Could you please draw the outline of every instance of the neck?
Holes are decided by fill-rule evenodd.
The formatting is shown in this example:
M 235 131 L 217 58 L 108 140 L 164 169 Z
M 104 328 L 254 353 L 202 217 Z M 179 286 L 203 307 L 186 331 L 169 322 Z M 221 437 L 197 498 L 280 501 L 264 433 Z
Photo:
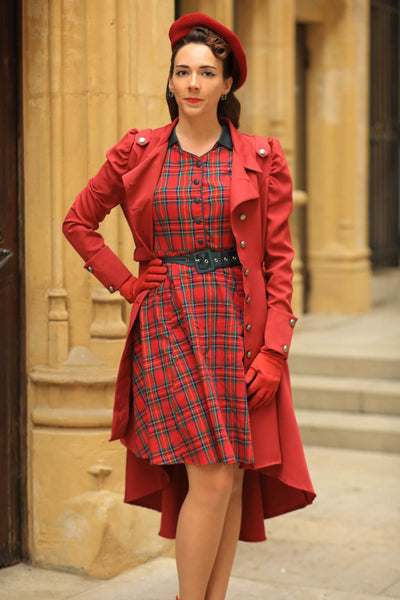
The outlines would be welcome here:
M 206 142 L 212 139 L 218 139 L 221 133 L 222 128 L 216 116 L 213 118 L 206 121 L 203 119 L 186 118 L 183 115 L 179 120 L 176 126 L 176 130 L 178 137 L 189 139 L 194 139 L 198 142 Z

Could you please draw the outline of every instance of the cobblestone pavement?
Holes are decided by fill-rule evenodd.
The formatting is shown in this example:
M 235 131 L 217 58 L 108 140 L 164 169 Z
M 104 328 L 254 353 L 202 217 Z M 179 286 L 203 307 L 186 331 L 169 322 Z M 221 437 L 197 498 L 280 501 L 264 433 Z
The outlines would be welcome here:
M 226 600 L 363 600 L 400 598 L 400 455 L 306 446 L 306 455 L 314 485 L 318 495 L 312 506 L 265 522 L 269 541 L 255 544 L 239 543 L 228 594 Z M 160 557 L 106 581 L 53 571 L 49 571 L 22 564 L 0 570 L 0 599 L 8 600 L 174 600 L 178 590 L 175 563 L 173 559 Z

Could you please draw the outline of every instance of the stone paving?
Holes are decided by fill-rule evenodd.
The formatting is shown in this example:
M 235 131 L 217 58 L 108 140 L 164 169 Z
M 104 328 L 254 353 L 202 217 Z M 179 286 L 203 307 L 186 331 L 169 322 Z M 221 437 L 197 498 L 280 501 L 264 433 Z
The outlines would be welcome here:
M 236 557 L 228 593 L 226 600 L 364 600 L 400 598 L 400 455 L 373 452 L 315 447 L 306 447 L 306 454 L 313 482 L 318 495 L 313 505 L 302 510 L 266 521 L 268 542 L 253 544 L 240 542 Z M 174 558 L 160 557 L 109 580 L 93 579 L 77 575 L 45 570 L 22 564 L 0 570 L 0 599 L 6 600 L 174 600 L 178 589 Z

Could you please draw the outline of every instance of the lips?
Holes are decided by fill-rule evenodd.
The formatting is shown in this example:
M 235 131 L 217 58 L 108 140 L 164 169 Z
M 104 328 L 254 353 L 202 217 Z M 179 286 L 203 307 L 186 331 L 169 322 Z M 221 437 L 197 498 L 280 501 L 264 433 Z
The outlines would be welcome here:
M 197 104 L 197 103 L 201 102 L 201 99 L 197 98 L 194 98 L 189 97 L 185 98 L 186 101 L 193 104 Z

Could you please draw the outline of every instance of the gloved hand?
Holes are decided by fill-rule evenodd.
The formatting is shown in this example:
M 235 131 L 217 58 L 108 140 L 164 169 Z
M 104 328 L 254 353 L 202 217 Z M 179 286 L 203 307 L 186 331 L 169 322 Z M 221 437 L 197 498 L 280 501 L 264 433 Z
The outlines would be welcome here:
M 138 278 L 132 275 L 123 283 L 119 290 L 120 293 L 128 302 L 133 303 L 138 294 L 144 290 L 155 288 L 167 278 L 167 268 L 160 258 L 156 258 L 151 260 L 145 272 Z
M 262 405 L 267 405 L 274 397 L 277 391 L 281 379 L 284 357 L 280 354 L 272 350 L 261 349 L 249 368 L 246 374 L 245 378 L 247 386 L 248 408 L 253 410 Z

